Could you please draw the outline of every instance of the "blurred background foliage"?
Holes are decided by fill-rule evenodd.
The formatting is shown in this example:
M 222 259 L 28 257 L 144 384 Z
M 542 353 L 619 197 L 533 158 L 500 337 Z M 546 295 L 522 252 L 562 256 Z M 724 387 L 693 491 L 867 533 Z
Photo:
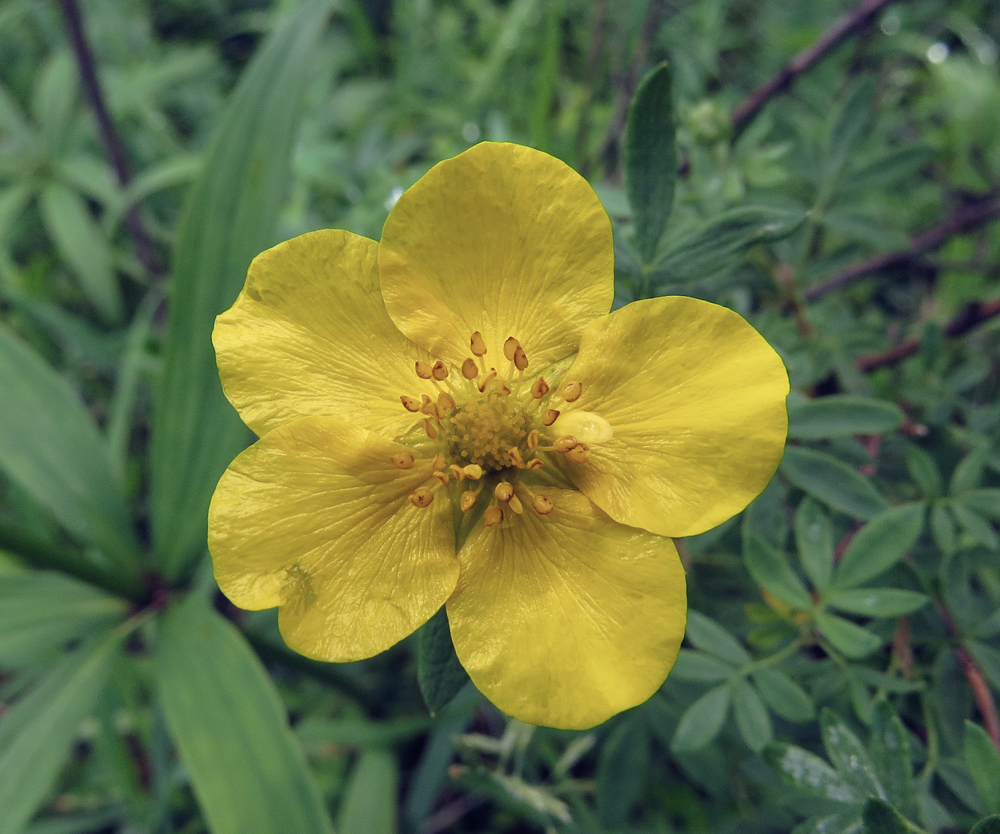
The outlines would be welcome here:
M 792 832 L 1000 832 L 1000 725 L 995 704 L 1000 688 L 1000 234 L 991 221 L 1000 216 L 1000 4 L 971 0 L 800 0 L 308 0 L 1 0 L 0 5 L 0 834 L 420 832 Z M 560 157 L 591 179 L 616 223 L 617 305 L 654 294 L 685 293 L 728 305 L 747 316 L 779 349 L 791 372 L 790 445 L 778 476 L 749 510 L 714 531 L 678 543 L 687 566 L 691 612 L 685 648 L 667 684 L 648 702 L 585 734 L 538 729 L 508 721 L 453 672 L 440 622 L 374 660 L 342 666 L 315 664 L 282 647 L 272 612 L 238 613 L 217 594 L 204 546 L 206 502 L 223 467 L 250 439 L 220 393 L 209 338 L 212 318 L 234 300 L 252 256 L 278 240 L 326 226 L 377 236 L 393 201 L 429 167 L 483 139 L 524 142 Z

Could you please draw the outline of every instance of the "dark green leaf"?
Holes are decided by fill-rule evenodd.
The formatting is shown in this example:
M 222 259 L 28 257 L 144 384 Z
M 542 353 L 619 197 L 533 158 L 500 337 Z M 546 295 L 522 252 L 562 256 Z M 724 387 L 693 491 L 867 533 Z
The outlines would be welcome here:
M 936 152 L 930 146 L 918 144 L 891 150 L 848 176 L 839 179 L 835 187 L 835 193 L 839 195 L 876 191 L 885 188 L 909 177 L 914 176 L 934 158 Z
M 895 430 L 902 424 L 905 414 L 894 404 L 872 399 L 847 395 L 835 395 L 808 401 L 789 408 L 789 437 L 804 439 L 816 439 L 859 435 L 884 434 Z
M 932 507 L 930 519 L 932 534 L 937 545 L 947 556 L 953 553 L 957 545 L 957 533 L 955 521 L 946 503 L 941 501 L 935 501 Z
M 897 807 L 905 810 L 913 802 L 912 765 L 908 736 L 897 714 L 887 700 L 880 700 L 874 705 L 870 744 L 870 751 L 874 768 L 885 789 L 888 800 Z
M 884 641 L 881 637 L 855 624 L 837 616 L 820 610 L 816 615 L 816 622 L 822 632 L 838 650 L 850 658 L 860 658 L 865 657 L 879 648 Z
M 1000 834 L 1000 815 L 994 815 L 981 820 L 970 830 L 969 834 Z
M 744 557 L 747 568 L 756 582 L 780 600 L 799 610 L 811 610 L 812 600 L 808 592 L 794 572 L 783 554 L 767 543 L 755 537 L 750 537 L 744 540 Z
M 870 798 L 865 805 L 863 812 L 864 830 L 866 834 L 908 834 L 909 828 L 904 818 L 888 803 L 880 799 Z
M 962 528 L 977 541 L 985 547 L 995 550 L 1000 548 L 1000 542 L 990 523 L 981 515 L 967 506 L 964 502 L 964 496 L 951 501 L 949 506 Z
M 625 169 L 627 194 L 634 216 L 637 250 L 646 263 L 652 262 L 672 209 L 677 168 L 674 114 L 671 96 L 671 74 L 666 64 L 661 64 L 642 81 L 630 106 L 625 146 Z
M 770 766 L 778 772 L 788 784 L 812 796 L 850 805 L 859 804 L 863 799 L 863 794 L 845 780 L 823 760 L 802 748 L 784 744 L 774 744 L 765 749 L 765 758 Z
M 796 486 L 837 510 L 860 519 L 870 519 L 889 508 L 889 503 L 874 487 L 868 479 L 836 458 L 824 453 L 798 447 L 789 446 L 781 465 L 781 472 Z
M 857 737 L 835 713 L 828 709 L 821 711 L 821 725 L 823 742 L 828 756 L 841 777 L 862 794 L 885 799 L 886 795 L 872 764 L 867 752 Z
M 210 337 L 215 317 L 232 303 L 242 286 L 250 260 L 274 241 L 277 219 L 289 187 L 291 152 L 301 113 L 301 99 L 309 77 L 309 58 L 331 4 L 330 0 L 311 0 L 271 34 L 247 67 L 226 109 L 216 125 L 201 172 L 188 193 L 178 231 L 172 270 L 170 324 L 164 351 L 165 364 L 154 411 L 152 451 L 153 537 L 161 566 L 171 576 L 181 575 L 205 548 L 207 509 L 212 491 L 227 464 L 245 445 L 249 435 L 222 394 Z
M 987 733 L 978 725 L 966 719 L 965 724 L 964 751 L 965 759 L 979 794 L 988 812 L 992 814 L 1000 814 L 1000 754 Z
M 816 588 L 822 590 L 829 584 L 834 564 L 834 546 L 832 525 L 827 513 L 815 500 L 808 496 L 799 505 L 795 518 L 795 536 L 797 548 L 804 570 Z
M 398 829 L 396 814 L 398 799 L 399 768 L 395 755 L 387 750 L 372 749 L 363 752 L 350 776 L 337 820 L 337 831 L 354 834 L 394 834 Z
M 1000 651 L 988 645 L 972 640 L 968 640 L 964 643 L 981 667 L 984 674 L 994 688 L 1000 690 Z
M 773 740 L 773 729 L 769 714 L 760 697 L 753 687 L 745 678 L 735 684 L 732 696 L 732 704 L 735 721 L 740 733 L 750 749 L 759 752 Z
M 418 682 L 425 702 L 431 715 L 435 715 L 449 703 L 470 680 L 467 673 L 459 661 L 453 645 L 446 611 L 442 607 L 419 631 L 417 636 Z
M 616 829 L 625 823 L 632 808 L 639 800 L 645 787 L 650 763 L 650 740 L 644 724 L 637 720 L 629 720 L 617 726 L 601 748 L 597 772 L 597 807 L 602 826 L 607 830 Z
M 857 586 L 883 573 L 899 560 L 916 542 L 923 528 L 925 507 L 921 504 L 906 504 L 887 510 L 872 520 L 853 538 L 843 554 L 834 576 L 833 586 L 840 589 Z
M 914 612 L 925 605 L 930 600 L 926 595 L 908 590 L 880 588 L 861 588 L 857 589 L 834 590 L 828 595 L 824 596 L 824 602 L 831 607 L 850 613 L 874 618 L 885 617 L 894 617 Z
M 962 503 L 969 509 L 979 514 L 996 520 L 1000 519 L 1000 488 L 985 488 L 968 491 L 962 497 Z
M 20 834 L 25 824 L 47 796 L 68 754 L 81 723 L 91 711 L 108 677 L 112 657 L 119 643 L 118 637 L 104 637 L 80 647 L 65 656 L 49 669 L 37 684 L 0 718 L 0 834 Z
M 808 694 L 791 678 L 783 672 L 765 667 L 754 670 L 752 677 L 762 698 L 773 712 L 788 720 L 797 722 L 808 721 L 815 716 L 815 708 Z
M 924 496 L 930 499 L 938 498 L 943 494 L 944 488 L 943 479 L 936 462 L 932 456 L 915 444 L 909 444 L 907 448 L 907 465 L 911 475 L 921 489 Z
M 716 737 L 725 721 L 729 709 L 731 692 L 729 685 L 721 685 L 709 691 L 690 706 L 682 715 L 671 744 L 673 750 L 678 751 L 697 750 L 707 745 Z
M 333 830 L 300 746 L 288 726 L 284 708 L 267 673 L 241 635 L 194 594 L 163 616 L 158 634 L 155 667 L 158 688 L 169 728 L 190 775 L 193 788 L 213 834 L 321 834 Z
M 827 171 L 827 175 L 832 181 L 836 179 L 863 136 L 871 118 L 876 88 L 874 79 L 866 74 L 851 89 L 838 114 L 831 133 Z
M 953 473 L 949 483 L 949 494 L 955 496 L 960 495 L 977 487 L 981 481 L 986 461 L 986 449 L 978 449 L 973 451 L 960 461 Z
M 676 662 L 670 674 L 673 679 L 704 683 L 716 683 L 731 678 L 738 669 L 725 661 L 716 658 L 702 652 L 681 649 Z
M 693 610 L 688 612 L 686 631 L 686 638 L 698 649 L 738 668 L 750 662 L 751 657 L 738 641 L 729 632 L 707 617 Z

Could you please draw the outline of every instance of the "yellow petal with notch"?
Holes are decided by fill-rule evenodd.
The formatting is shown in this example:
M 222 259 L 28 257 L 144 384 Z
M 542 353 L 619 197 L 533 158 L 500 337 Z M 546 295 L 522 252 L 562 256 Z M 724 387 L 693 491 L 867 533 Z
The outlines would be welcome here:
M 223 476 L 212 499 L 209 517 L 209 546 L 219 587 L 238 607 L 254 610 L 278 606 L 280 631 L 290 647 L 307 656 L 328 661 L 349 661 L 370 657 L 392 646 L 428 620 L 453 592 L 459 572 L 450 502 L 439 499 L 423 510 L 412 505 L 407 495 L 430 478 L 430 461 L 419 461 L 411 470 L 401 470 L 390 464 L 390 456 L 407 449 L 356 426 L 325 418 L 307 418 L 273 430 L 235 459 Z
M 545 491 L 555 504 L 551 513 L 542 517 L 529 509 L 494 528 L 477 525 L 459 554 L 462 570 L 457 589 L 446 606 L 456 653 L 477 687 L 504 712 L 524 722 L 567 729 L 586 729 L 648 699 L 661 686 L 676 658 L 686 625 L 685 574 L 671 540 L 614 522 L 578 491 Z

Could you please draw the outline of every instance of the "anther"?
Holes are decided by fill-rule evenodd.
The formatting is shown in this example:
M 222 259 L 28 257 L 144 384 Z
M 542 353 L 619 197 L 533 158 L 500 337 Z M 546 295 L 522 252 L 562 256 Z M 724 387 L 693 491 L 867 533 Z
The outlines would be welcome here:
M 469 490 L 462 493 L 459 504 L 462 512 L 468 512 L 476 505 L 477 496 L 474 491 Z
M 494 489 L 494 496 L 500 501 L 509 503 L 514 496 L 514 488 L 512 484 L 502 480 Z
M 503 509 L 496 505 L 488 507 L 484 514 L 484 522 L 487 527 L 497 527 L 503 522 L 504 516 Z
M 502 395 L 507 396 L 511 394 L 512 392 L 508 384 L 502 379 L 498 379 L 498 388 L 501 394 Z
M 528 359 L 522 347 L 518 345 L 515 351 L 513 360 L 516 368 L 520 371 L 524 371 L 529 365 Z
M 477 363 L 474 359 L 468 358 L 463 362 L 462 369 L 462 374 L 467 379 L 475 379 L 479 373 L 479 368 Z
M 404 407 L 409 411 L 415 413 L 420 410 L 420 402 L 413 398 L 405 395 L 401 395 L 400 399 Z
M 477 330 L 471 335 L 470 343 L 471 351 L 475 356 L 480 357 L 487 353 L 486 345 L 481 332 Z
M 577 439 L 570 434 L 557 438 L 553 444 L 554 451 L 561 453 L 567 453 L 571 450 L 579 445 Z
M 567 382 L 562 389 L 562 395 L 566 402 L 574 402 L 579 399 L 582 393 L 582 383 L 578 382 Z
M 527 441 L 528 447 L 533 451 L 537 449 L 539 440 L 539 432 L 536 428 L 528 434 Z
M 534 399 L 541 399 L 548 393 L 550 389 L 547 383 L 543 377 L 539 377 L 532 385 L 530 389 L 531 394 Z
M 457 405 L 453 397 L 448 392 L 440 392 L 437 403 L 439 415 L 452 410 L 456 408 Z
M 414 466 L 415 460 L 414 455 L 408 452 L 402 452 L 391 456 L 390 460 L 393 465 L 400 469 L 406 470 L 410 469 Z
M 438 359 L 435 363 L 432 369 L 432 375 L 435 380 L 442 381 L 448 377 L 449 373 L 448 369 L 442 361 Z
M 523 513 L 523 507 L 519 498 L 514 494 L 509 501 L 509 505 L 514 512 L 519 515 Z
M 560 415 L 560 411 L 553 409 L 547 409 L 542 413 L 541 420 L 542 424 L 547 427 L 552 425 Z
M 415 363 L 415 368 L 417 376 L 422 379 L 428 380 L 432 378 L 432 367 L 428 362 L 421 360 L 417 360 Z
M 534 458 L 526 463 L 525 468 L 529 470 L 533 470 L 541 468 L 544 466 L 544 461 L 539 458 Z
M 477 480 L 483 476 L 483 468 L 477 464 L 469 464 L 463 467 L 463 471 L 466 477 L 473 480 Z
M 436 406 L 428 394 L 423 394 L 420 409 L 421 413 L 435 417 L 439 416 L 437 410 Z
M 433 440 L 437 438 L 438 433 L 436 429 L 429 419 L 423 419 L 422 422 L 422 426 L 429 438 Z
M 454 478 L 460 481 L 465 480 L 466 475 L 462 467 L 460 467 L 452 463 L 449 467 L 449 471 Z
M 480 380 L 478 384 L 478 388 L 481 393 L 484 393 L 489 386 L 497 377 L 497 372 L 495 368 L 491 368 L 489 372 L 484 375 Z
M 504 342 L 503 351 L 506 359 L 510 361 L 514 361 L 516 350 L 520 345 L 517 339 L 511 336 Z
M 410 501 L 415 507 L 422 508 L 428 507 L 434 501 L 434 495 L 432 491 L 425 487 L 419 487 L 408 495 Z
M 438 472 L 442 472 L 446 467 L 446 463 L 444 455 L 440 453 L 437 453 L 432 460 L 432 469 Z
M 554 505 L 553 501 L 548 497 L 542 494 L 535 494 L 532 499 L 532 508 L 540 515 L 546 515 L 552 512 Z
M 586 444 L 580 443 L 569 450 L 566 454 L 567 459 L 575 463 L 580 464 L 586 463 L 590 454 L 590 447 Z
M 508 450 L 508 454 L 513 464 L 519 468 L 524 468 L 525 464 L 522 456 L 519 450 L 515 447 Z
M 444 485 L 448 485 L 450 481 L 449 475 L 439 471 L 432 472 L 432 476 Z

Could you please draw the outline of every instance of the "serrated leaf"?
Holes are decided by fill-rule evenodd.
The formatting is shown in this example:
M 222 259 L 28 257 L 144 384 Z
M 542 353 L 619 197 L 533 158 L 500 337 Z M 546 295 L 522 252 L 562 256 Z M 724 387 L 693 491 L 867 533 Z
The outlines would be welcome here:
M 696 611 L 689 611 L 687 621 L 685 636 L 690 643 L 700 650 L 738 668 L 750 662 L 751 656 L 736 639 L 722 627 L 704 615 Z
M 778 772 L 787 783 L 801 791 L 815 797 L 850 805 L 861 804 L 864 795 L 845 780 L 823 760 L 811 753 L 801 748 L 785 744 L 774 744 L 765 749 L 765 758 L 769 765 Z
M 913 802 L 912 762 L 907 734 L 895 710 L 886 700 L 880 700 L 874 706 L 870 743 L 870 751 L 874 768 L 885 789 L 888 800 L 896 807 L 906 810 Z
M 846 395 L 834 395 L 806 401 L 789 408 L 789 437 L 804 439 L 816 439 L 862 435 L 884 434 L 895 430 L 902 424 L 905 414 L 894 404 L 873 399 Z
M 828 515 L 818 502 L 807 495 L 800 504 L 795 517 L 795 537 L 797 549 L 804 569 L 810 580 L 817 589 L 822 590 L 829 584 L 834 564 L 834 545 L 832 525 Z
M 815 715 L 815 709 L 812 701 L 804 689 L 785 673 L 765 667 L 755 670 L 752 674 L 752 678 L 761 696 L 767 705 L 773 712 L 790 721 L 801 722 L 811 720 Z
M 694 702 L 683 714 L 672 739 L 671 748 L 676 751 L 687 751 L 700 749 L 710 743 L 719 733 L 725 721 L 730 706 L 731 690 L 730 685 L 722 685 L 711 690 Z
M 964 749 L 965 759 L 980 797 L 989 813 L 1000 814 L 1000 754 L 987 733 L 978 725 L 966 719 L 965 724 Z
M 152 516 L 154 545 L 161 568 L 170 578 L 183 574 L 205 550 L 207 509 L 212 491 L 229 461 L 245 447 L 249 434 L 221 392 L 210 336 L 215 318 L 236 299 L 251 259 L 273 242 L 278 216 L 290 185 L 292 145 L 303 110 L 300 104 L 309 76 L 309 59 L 331 5 L 330 0 L 308 1 L 268 37 L 249 64 L 216 127 L 205 156 L 203 169 L 188 193 L 183 207 L 173 259 L 169 331 L 164 348 L 164 367 L 154 409 L 152 439 Z
M 835 713 L 825 708 L 821 713 L 821 727 L 824 746 L 830 761 L 844 780 L 864 795 L 885 799 L 886 795 L 866 750 L 857 737 Z
M 865 805 L 863 812 L 863 818 L 865 834 L 908 834 L 910 830 L 903 816 L 885 801 L 871 797 Z
M 787 605 L 799 610 L 811 610 L 812 600 L 807 590 L 791 568 L 785 556 L 769 544 L 755 537 L 749 537 L 744 540 L 744 561 L 753 579 L 761 586 Z
M 844 552 L 835 572 L 833 586 L 839 589 L 855 587 L 885 572 L 913 547 L 922 532 L 924 520 L 924 504 L 906 504 L 885 511 L 865 525 L 852 540 Z
M 794 485 L 837 510 L 857 518 L 868 520 L 890 508 L 889 502 L 874 487 L 871 482 L 855 470 L 828 454 L 798 447 L 789 446 L 779 469 Z
M 213 834 L 332 834 L 332 826 L 300 746 L 288 726 L 284 707 L 267 673 L 241 635 L 194 594 L 161 617 L 153 667 L 168 726 L 187 769 L 195 793 Z
M 425 702 L 431 715 L 435 715 L 451 702 L 458 693 L 471 680 L 459 661 L 454 648 L 446 612 L 442 607 L 419 631 L 417 637 L 418 683 Z
M 820 630 L 834 646 L 849 658 L 864 658 L 879 648 L 884 641 L 881 637 L 861 627 L 838 616 L 820 610 L 816 615 L 816 621 Z
M 20 834 L 28 820 L 46 798 L 69 752 L 81 724 L 91 711 L 108 677 L 112 658 L 119 642 L 118 637 L 105 637 L 81 646 L 64 656 L 42 676 L 39 682 L 0 718 L 0 821 L 0 834 Z
M 834 590 L 824 598 L 824 602 L 831 607 L 853 614 L 875 618 L 894 617 L 914 612 L 925 605 L 930 600 L 926 595 L 908 590 L 881 588 L 860 588 L 856 589 Z
M 677 168 L 674 112 L 671 97 L 671 74 L 666 64 L 662 64 L 646 76 L 638 88 L 629 110 L 625 147 L 625 170 L 627 195 L 634 214 L 636 246 L 640 255 L 646 263 L 652 262 L 672 209 Z
M 733 676 L 738 669 L 727 662 L 702 652 L 681 649 L 674 666 L 670 673 L 672 679 L 703 683 L 716 683 L 727 679 Z
M 632 808 L 639 800 L 645 787 L 650 763 L 650 739 L 643 722 L 632 720 L 619 724 L 601 747 L 597 770 L 597 807 L 601 825 L 607 830 L 616 829 L 625 823 Z
M 767 710 L 755 689 L 745 678 L 736 683 L 732 696 L 732 706 L 736 724 L 743 738 L 752 751 L 759 752 L 773 740 L 773 727 Z
M 349 778 L 338 817 L 337 831 L 354 834 L 396 834 L 398 827 L 397 817 L 399 769 L 395 754 L 385 749 L 371 749 L 362 753 Z

